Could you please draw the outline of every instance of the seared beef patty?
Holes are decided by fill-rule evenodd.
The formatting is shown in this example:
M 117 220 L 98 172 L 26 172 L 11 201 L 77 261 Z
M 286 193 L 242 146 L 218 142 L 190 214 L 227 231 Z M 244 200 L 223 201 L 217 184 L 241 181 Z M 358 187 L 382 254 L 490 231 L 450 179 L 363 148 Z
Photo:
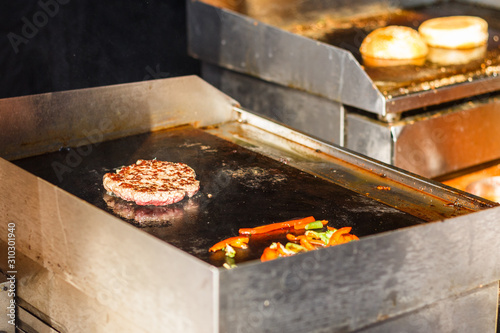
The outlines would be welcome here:
M 199 181 L 197 181 L 195 171 L 187 165 L 183 163 L 176 163 L 154 160 L 138 160 L 135 164 L 121 168 L 114 173 L 106 173 L 103 178 L 103 185 L 106 190 L 127 201 L 133 201 L 139 205 L 152 205 L 159 206 L 171 204 L 182 200 L 185 196 L 192 197 L 199 189 Z

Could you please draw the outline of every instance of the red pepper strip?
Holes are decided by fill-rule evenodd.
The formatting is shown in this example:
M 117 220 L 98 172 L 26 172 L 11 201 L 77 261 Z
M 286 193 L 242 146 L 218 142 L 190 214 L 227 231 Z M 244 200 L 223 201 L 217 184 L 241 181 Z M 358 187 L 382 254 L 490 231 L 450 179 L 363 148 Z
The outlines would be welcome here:
M 247 243 L 249 242 L 249 238 L 244 236 L 234 236 L 236 237 L 231 237 L 219 242 L 212 246 L 209 250 L 211 252 L 216 252 L 216 251 L 224 249 L 228 243 L 231 247 L 243 248 L 247 248 Z
M 304 226 L 311 222 L 315 222 L 315 218 L 311 216 L 301 219 L 293 220 L 265 225 L 252 228 L 243 228 L 239 229 L 239 235 L 249 235 L 260 234 L 270 232 L 276 230 L 289 228 L 294 227 L 297 225 L 304 225 Z
M 356 236 L 352 234 L 344 234 L 343 237 L 345 242 L 349 242 L 351 241 L 358 240 L 360 239 Z
M 310 243 L 306 237 L 304 237 L 300 239 L 300 245 L 301 245 L 307 249 L 309 251 L 317 249 Z
M 275 259 L 279 257 L 278 251 L 275 249 L 271 249 L 270 247 L 266 247 L 268 248 L 265 248 L 261 257 L 261 261 L 263 262 Z
M 332 236 L 331 236 L 327 246 L 331 246 L 338 245 L 344 243 L 343 238 L 342 240 L 344 234 L 348 234 L 351 231 L 352 227 L 343 227 L 334 232 Z
M 319 246 L 324 247 L 327 245 L 324 242 L 318 239 L 313 239 L 315 238 L 308 237 L 307 240 L 309 243 L 315 246 Z
M 290 233 L 289 232 L 286 236 L 286 238 L 290 241 L 295 242 L 299 242 L 300 240 L 301 239 L 306 237 L 306 236 L 302 234 L 303 235 L 297 235 L 297 236 Z
M 276 230 L 267 233 L 248 235 L 242 235 L 248 237 L 254 242 L 257 243 L 265 244 L 263 243 L 269 243 L 269 244 L 283 237 L 287 230 Z

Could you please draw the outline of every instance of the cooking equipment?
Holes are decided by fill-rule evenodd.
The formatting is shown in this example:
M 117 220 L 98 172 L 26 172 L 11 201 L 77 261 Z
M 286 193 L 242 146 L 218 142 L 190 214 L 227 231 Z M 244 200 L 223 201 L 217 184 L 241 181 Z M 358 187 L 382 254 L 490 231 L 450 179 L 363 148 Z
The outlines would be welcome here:
M 394 3 L 383 1 L 276 1 L 265 4 L 255 0 L 250 0 L 229 10 L 222 1 L 210 1 L 212 5 L 199 1 L 188 1 L 189 50 L 191 55 L 203 62 L 203 77 L 253 110 L 328 141 L 336 143 L 366 155 L 427 177 L 436 177 L 500 158 L 498 102 L 500 58 L 500 9 L 496 3 L 482 1 L 401 1 Z M 363 66 L 359 50 L 360 43 L 369 32 L 379 27 L 396 24 L 417 28 L 425 19 L 451 15 L 477 15 L 488 21 L 490 36 L 484 58 L 457 65 L 439 65 L 428 61 L 421 67 L 407 66 L 372 68 Z
M 15 224 L 17 292 L 21 325 L 28 325 L 22 318 L 36 319 L 58 331 L 127 332 L 176 331 L 189 332 L 340 331 L 399 331 L 410 328 L 439 327 L 450 332 L 464 325 L 473 330 L 486 332 L 495 330 L 499 274 L 498 240 L 500 210 L 497 204 L 401 170 L 315 138 L 240 108 L 239 104 L 195 76 L 13 98 L 0 100 L 1 151 L 0 168 L 0 206 L 5 221 Z M 362 240 L 261 264 L 252 253 L 232 270 L 222 269 L 220 260 L 209 255 L 208 248 L 215 242 L 236 234 L 239 227 L 250 227 L 307 215 L 331 220 L 332 225 L 349 225 Z M 143 157 L 186 162 L 196 170 L 202 186 L 197 195 L 159 211 L 109 200 L 101 187 L 102 174 Z M 131 218 L 148 214 L 164 219 L 158 224 L 139 225 Z M 0 241 L 2 256 L 8 252 L 5 237 Z M 7 235 L 6 223 L 2 223 L 2 235 Z M 1 257 L 2 272 L 9 271 Z

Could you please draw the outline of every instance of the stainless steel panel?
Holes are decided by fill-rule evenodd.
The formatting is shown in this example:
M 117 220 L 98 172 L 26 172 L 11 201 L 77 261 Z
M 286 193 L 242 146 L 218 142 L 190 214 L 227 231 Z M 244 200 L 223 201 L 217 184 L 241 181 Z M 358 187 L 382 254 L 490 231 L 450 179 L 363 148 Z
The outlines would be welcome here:
M 49 326 L 41 320 L 32 314 L 21 307 L 18 307 L 18 329 L 23 332 L 30 333 L 59 333 L 54 329 Z
M 395 113 L 427 106 L 437 105 L 462 99 L 465 97 L 476 96 L 500 90 L 500 80 L 496 80 L 497 74 L 493 77 L 483 78 L 477 78 L 469 83 L 467 82 L 468 78 L 466 77 L 461 78 L 460 84 L 450 86 L 440 87 L 438 92 L 434 89 L 430 88 L 423 91 L 407 95 L 403 95 L 395 97 L 391 97 L 388 101 L 387 109 Z
M 339 102 L 360 107 L 378 113 L 385 113 L 385 99 L 380 91 L 376 89 L 368 76 L 350 52 L 333 46 L 298 36 L 231 11 L 210 6 L 198 1 L 188 1 L 188 23 L 189 52 L 194 57 L 210 63 L 219 65 L 228 69 L 253 76 L 289 87 L 294 87 Z M 363 91 L 363 98 L 359 98 L 359 91 Z
M 389 124 L 355 113 L 347 112 L 346 115 L 345 147 L 362 154 L 389 164 L 393 164 L 393 146 L 394 144 L 391 132 L 391 128 Z
M 192 123 L 201 126 L 217 123 L 227 118 L 236 102 L 213 88 L 198 78 L 194 77 L 173 78 L 169 80 L 155 80 L 123 85 L 84 89 L 59 93 L 52 93 L 0 100 L 0 116 L 2 127 L 0 134 L 0 156 L 7 159 L 14 159 L 57 150 L 62 147 L 77 146 L 168 127 L 179 122 Z M 191 113 L 184 112 L 191 108 Z
M 500 101 L 498 96 L 478 98 L 446 107 L 439 110 L 405 118 L 389 123 L 381 121 L 353 112 L 347 113 L 346 134 L 346 147 L 350 149 L 425 177 L 433 178 L 491 161 L 500 158 L 500 142 L 498 138 L 500 131 Z
M 441 114 L 425 116 L 407 120 L 405 124 L 400 125 L 395 123 L 392 130 L 395 144 L 394 155 L 394 165 L 413 172 L 429 177 L 435 177 L 500 158 L 500 100 L 497 96 L 454 106 L 447 110 L 443 110 Z
M 275 84 L 209 64 L 203 62 L 202 71 L 203 78 L 225 93 L 238 100 L 241 105 L 255 113 L 268 117 L 292 127 L 298 130 L 322 139 L 328 142 L 343 145 L 344 121 L 344 107 L 340 103 L 295 89 Z
M 398 333 L 403 332 L 410 333 L 447 332 L 470 332 L 469 326 L 475 326 L 478 332 L 495 332 L 494 305 L 497 301 L 498 282 L 485 286 L 480 286 L 472 292 L 461 295 L 454 296 L 437 302 L 412 314 L 410 319 L 408 316 L 396 318 L 388 324 L 388 322 L 381 322 L 367 329 L 360 330 L 359 333 L 369 332 L 372 333 Z M 450 313 L 442 309 L 451 309 Z

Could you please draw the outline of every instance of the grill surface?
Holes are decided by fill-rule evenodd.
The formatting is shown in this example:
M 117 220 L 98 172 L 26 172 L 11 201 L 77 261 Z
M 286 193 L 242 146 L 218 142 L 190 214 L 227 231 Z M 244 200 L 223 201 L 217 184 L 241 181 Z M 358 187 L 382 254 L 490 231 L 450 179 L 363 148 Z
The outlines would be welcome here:
M 394 97 L 403 96 L 409 93 L 423 91 L 459 83 L 465 83 L 498 74 L 500 70 L 496 67 L 500 64 L 500 23 L 498 19 L 500 11 L 464 3 L 448 2 L 444 4 L 434 4 L 430 6 L 421 6 L 409 9 L 399 9 L 376 15 L 345 19 L 331 19 L 333 25 L 328 27 L 328 20 L 323 19 L 311 24 L 297 24 L 289 26 L 289 30 L 332 45 L 349 50 L 361 64 L 363 63 L 359 48 L 364 37 L 374 29 L 390 25 L 408 26 L 416 30 L 422 22 L 431 18 L 458 15 L 469 15 L 482 17 L 489 22 L 489 40 L 485 58 L 473 61 L 466 64 L 445 66 L 434 64 L 428 61 L 422 66 L 400 66 L 380 68 L 365 67 L 367 73 L 384 95 Z
M 61 151 L 15 161 L 17 165 L 92 204 L 117 216 L 130 223 L 139 225 L 130 217 L 152 215 L 161 218 L 162 222 L 148 222 L 143 230 L 207 262 L 217 265 L 222 264 L 220 257 L 210 255 L 207 250 L 210 246 L 224 238 L 237 235 L 239 228 L 249 227 L 312 215 L 318 219 L 327 219 L 333 227 L 352 226 L 354 235 L 364 236 L 400 228 L 425 222 L 420 219 L 362 195 L 254 152 L 190 126 L 177 128 L 128 137 L 95 145 L 63 149 Z M 102 184 L 102 176 L 115 168 L 133 163 L 138 159 L 154 159 L 176 162 L 184 162 L 194 168 L 201 183 L 200 191 L 193 197 L 165 207 L 140 206 L 107 196 Z M 258 258 L 266 242 L 251 245 L 251 252 L 244 260 Z M 72 160 L 75 165 L 65 173 L 57 170 L 65 170 L 62 165 L 68 165 Z M 75 153 L 82 155 L 87 154 L 76 164 Z M 113 200 L 115 210 L 107 205 L 106 200 Z

